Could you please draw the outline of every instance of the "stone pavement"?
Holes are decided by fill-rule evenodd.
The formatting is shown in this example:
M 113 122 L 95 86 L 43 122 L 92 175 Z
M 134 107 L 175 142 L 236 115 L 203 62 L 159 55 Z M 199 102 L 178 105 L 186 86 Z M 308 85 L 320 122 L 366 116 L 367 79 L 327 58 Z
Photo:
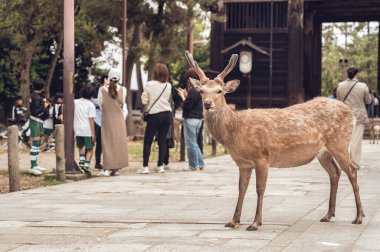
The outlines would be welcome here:
M 254 175 L 243 207 L 242 224 L 234 229 L 224 228 L 224 224 L 231 219 L 237 198 L 238 170 L 228 155 L 206 160 L 207 165 L 206 171 L 188 172 L 181 171 L 182 163 L 175 164 L 169 172 L 162 174 L 139 175 L 128 171 L 117 177 L 100 177 L 84 181 L 0 195 L 0 251 L 255 251 L 380 251 L 380 145 L 370 145 L 365 140 L 363 150 L 364 168 L 359 171 L 359 181 L 363 206 L 366 216 L 362 225 L 351 225 L 356 212 L 352 189 L 346 175 L 342 173 L 337 200 L 336 218 L 331 223 L 320 223 L 319 219 L 327 212 L 329 193 L 329 180 L 327 174 L 316 161 L 303 167 L 287 169 L 271 169 L 264 201 L 263 225 L 259 231 L 249 232 L 244 230 L 253 220 L 256 202 Z

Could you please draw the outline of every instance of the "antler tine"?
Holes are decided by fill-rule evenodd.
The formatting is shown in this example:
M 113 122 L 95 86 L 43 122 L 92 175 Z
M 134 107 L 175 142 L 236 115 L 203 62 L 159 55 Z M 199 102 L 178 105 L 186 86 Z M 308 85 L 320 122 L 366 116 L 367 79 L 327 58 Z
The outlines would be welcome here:
M 188 51 L 185 52 L 187 60 L 191 67 L 193 67 L 200 79 L 200 81 L 207 81 L 208 79 L 203 71 L 198 65 L 197 63 L 193 58 L 192 54 Z
M 223 72 L 219 74 L 216 78 L 217 80 L 217 78 L 221 80 L 222 82 L 226 76 L 232 71 L 236 64 L 238 59 L 238 55 L 237 54 L 233 54 L 230 59 L 228 64 L 224 70 L 223 71 Z

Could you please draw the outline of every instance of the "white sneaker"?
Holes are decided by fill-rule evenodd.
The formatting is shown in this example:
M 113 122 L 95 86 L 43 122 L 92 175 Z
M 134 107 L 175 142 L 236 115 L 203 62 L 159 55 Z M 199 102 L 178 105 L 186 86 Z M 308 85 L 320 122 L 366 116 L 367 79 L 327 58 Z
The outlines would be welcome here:
M 39 166 L 37 166 L 32 169 L 36 169 L 40 171 L 41 172 L 45 172 L 46 170 L 47 169 Z
M 136 172 L 139 174 L 149 174 L 149 167 L 142 167 L 141 169 Z
M 168 165 L 164 165 L 164 170 L 170 170 L 170 168 L 169 163 Z
M 165 166 L 158 166 L 160 167 L 156 167 L 156 171 L 159 173 L 164 173 L 165 172 L 164 167 Z
M 29 168 L 29 173 L 33 175 L 38 176 L 42 175 L 42 172 L 35 168 L 31 168 L 30 170 Z
M 107 177 L 111 175 L 110 174 L 109 170 L 103 170 L 99 172 L 98 175 L 99 176 L 103 176 Z

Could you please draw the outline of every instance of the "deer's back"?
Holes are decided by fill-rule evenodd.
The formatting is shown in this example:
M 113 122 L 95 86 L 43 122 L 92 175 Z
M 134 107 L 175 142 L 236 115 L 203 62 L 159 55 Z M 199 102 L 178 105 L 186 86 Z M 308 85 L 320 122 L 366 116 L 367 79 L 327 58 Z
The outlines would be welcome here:
M 242 111 L 237 113 L 240 128 L 234 139 L 235 144 L 231 147 L 227 146 L 230 151 L 232 156 L 239 156 L 248 159 L 253 156 L 253 158 L 260 158 L 260 156 L 269 156 L 273 167 L 291 167 L 301 165 L 309 162 L 316 156 L 320 149 L 330 143 L 344 139 L 349 141 L 351 135 L 354 117 L 350 109 L 340 101 L 320 97 L 307 102 L 282 109 L 257 109 Z

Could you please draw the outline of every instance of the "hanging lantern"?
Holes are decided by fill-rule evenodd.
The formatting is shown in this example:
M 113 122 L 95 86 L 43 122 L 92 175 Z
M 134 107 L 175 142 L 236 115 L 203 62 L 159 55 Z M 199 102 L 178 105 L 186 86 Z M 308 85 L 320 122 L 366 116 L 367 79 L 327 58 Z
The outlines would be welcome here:
M 252 51 L 242 51 L 240 52 L 239 63 L 239 69 L 243 74 L 247 74 L 251 72 L 252 68 Z

